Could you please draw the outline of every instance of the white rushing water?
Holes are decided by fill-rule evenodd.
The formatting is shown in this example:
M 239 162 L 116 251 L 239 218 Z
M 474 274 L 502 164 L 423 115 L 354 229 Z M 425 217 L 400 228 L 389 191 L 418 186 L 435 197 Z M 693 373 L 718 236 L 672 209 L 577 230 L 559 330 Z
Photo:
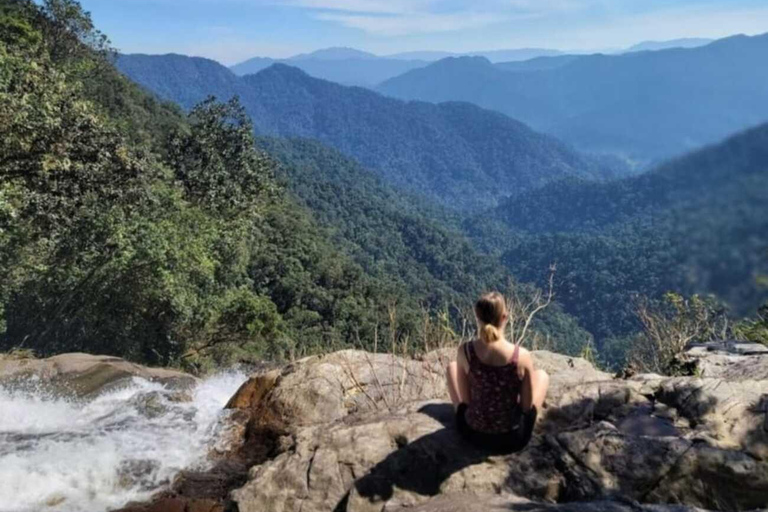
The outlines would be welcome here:
M 192 390 L 192 401 L 182 402 L 174 401 L 174 394 L 159 384 L 135 378 L 125 387 L 104 393 L 89 401 L 80 401 L 55 398 L 41 391 L 0 388 L 0 512 L 100 512 L 120 507 L 131 501 L 147 499 L 151 494 L 169 483 L 180 470 L 205 465 L 207 455 L 226 414 L 222 408 L 246 378 L 243 373 L 231 372 L 209 377 Z

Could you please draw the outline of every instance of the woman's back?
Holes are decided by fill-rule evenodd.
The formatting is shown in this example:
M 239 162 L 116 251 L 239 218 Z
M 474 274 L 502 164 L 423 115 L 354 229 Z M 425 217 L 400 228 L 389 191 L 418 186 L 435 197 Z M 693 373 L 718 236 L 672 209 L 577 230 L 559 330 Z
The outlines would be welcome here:
M 508 354 L 508 350 L 489 350 L 480 355 L 474 341 L 464 344 L 465 356 L 469 368 L 468 372 L 471 396 L 466 415 L 467 424 L 478 432 L 493 433 L 510 432 L 511 421 L 519 405 L 522 380 L 518 367 L 520 346 L 513 346 L 511 358 Z

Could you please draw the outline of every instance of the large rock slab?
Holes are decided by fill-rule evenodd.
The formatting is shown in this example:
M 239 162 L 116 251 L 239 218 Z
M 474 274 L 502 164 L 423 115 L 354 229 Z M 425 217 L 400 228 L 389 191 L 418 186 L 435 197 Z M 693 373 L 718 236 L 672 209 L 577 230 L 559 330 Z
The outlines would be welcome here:
M 197 382 L 193 376 L 177 371 L 160 368 L 151 368 L 132 363 L 121 358 L 80 353 L 71 353 L 59 355 L 44 359 L 10 359 L 0 360 L 0 384 L 9 385 L 27 385 L 44 386 L 57 393 L 71 393 L 78 396 L 85 396 L 98 393 L 113 386 L 117 386 L 134 377 L 138 377 L 163 384 L 173 389 L 187 390 Z
M 686 356 L 696 361 L 699 376 L 707 378 L 719 378 L 733 382 L 745 380 L 768 380 L 768 347 L 757 343 L 735 342 L 718 342 L 714 343 L 698 344 L 693 346 L 686 352 Z
M 520 453 L 504 456 L 490 455 L 465 444 L 453 427 L 453 408 L 447 403 L 442 370 L 453 354 L 450 350 L 431 353 L 419 360 L 347 351 L 323 357 L 308 358 L 276 371 L 257 374 L 233 398 L 229 405 L 251 415 L 250 432 L 262 429 L 278 436 L 273 457 L 251 468 L 247 483 L 231 494 L 240 511 L 346 511 L 435 510 L 449 502 L 459 511 L 470 510 L 470 501 L 440 501 L 438 496 L 468 493 L 480 496 L 473 504 L 510 510 L 680 510 L 710 509 L 745 510 L 768 506 L 768 476 L 764 403 L 768 380 L 679 378 L 644 375 L 622 381 L 592 368 L 586 361 L 548 353 L 535 353 L 537 363 L 552 375 L 551 392 L 531 443 Z M 536 502 L 510 502 L 512 495 Z
M 444 349 L 431 352 L 417 360 L 385 354 L 373 354 L 356 350 L 346 350 L 323 356 L 315 356 L 299 360 L 281 369 L 257 374 L 244 384 L 229 403 L 229 407 L 251 410 L 261 423 L 287 431 L 317 424 L 337 422 L 350 415 L 363 414 L 374 411 L 394 411 L 411 402 L 448 397 L 445 385 L 445 367 L 455 356 L 456 349 Z M 565 388 L 582 383 L 611 380 L 611 375 L 597 370 L 585 360 L 544 351 L 534 352 L 538 366 L 553 375 L 552 386 Z

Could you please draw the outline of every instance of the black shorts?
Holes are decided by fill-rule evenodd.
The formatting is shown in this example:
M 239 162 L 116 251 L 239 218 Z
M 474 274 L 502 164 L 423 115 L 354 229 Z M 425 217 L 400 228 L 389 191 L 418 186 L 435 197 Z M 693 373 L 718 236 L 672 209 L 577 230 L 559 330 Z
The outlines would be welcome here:
M 531 439 L 537 416 L 536 408 L 534 406 L 527 414 L 517 410 L 514 418 L 510 418 L 510 432 L 504 433 L 486 433 L 475 431 L 467 424 L 466 419 L 467 404 L 461 403 L 458 408 L 456 414 L 457 430 L 464 439 L 477 447 L 499 454 L 507 454 L 520 451 L 525 448 Z

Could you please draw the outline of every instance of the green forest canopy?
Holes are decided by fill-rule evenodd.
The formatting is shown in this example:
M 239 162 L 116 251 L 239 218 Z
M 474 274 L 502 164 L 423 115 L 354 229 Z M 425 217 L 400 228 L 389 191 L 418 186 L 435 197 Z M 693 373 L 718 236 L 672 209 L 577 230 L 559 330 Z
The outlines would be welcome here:
M 0 259 L 1 349 L 28 347 L 42 355 L 75 350 L 113 354 L 152 364 L 185 364 L 192 367 L 258 357 L 280 358 L 350 346 L 373 347 L 377 340 L 410 338 L 415 346 L 426 341 L 425 318 L 437 318 L 450 330 L 457 324 L 439 312 L 464 308 L 481 289 L 506 286 L 511 277 L 499 264 L 475 254 L 459 234 L 397 207 L 393 193 L 353 163 L 313 142 L 261 141 L 262 149 L 255 149 L 251 122 L 237 101 L 220 104 L 210 98 L 184 115 L 176 108 L 155 100 L 125 79 L 110 65 L 111 47 L 74 0 L 49 0 L 39 6 L 31 2 L 3 0 L 0 21 L 3 27 L 0 47 Z M 554 307 L 538 325 L 564 342 L 563 349 L 577 352 L 590 336 Z M 290 173 L 308 175 L 318 167 L 337 171 L 339 179 L 302 180 L 302 189 L 283 186 Z M 372 188 L 370 196 L 356 197 L 362 186 Z M 338 209 L 340 197 L 346 198 L 345 209 Z M 333 196 L 318 193 L 333 188 Z

